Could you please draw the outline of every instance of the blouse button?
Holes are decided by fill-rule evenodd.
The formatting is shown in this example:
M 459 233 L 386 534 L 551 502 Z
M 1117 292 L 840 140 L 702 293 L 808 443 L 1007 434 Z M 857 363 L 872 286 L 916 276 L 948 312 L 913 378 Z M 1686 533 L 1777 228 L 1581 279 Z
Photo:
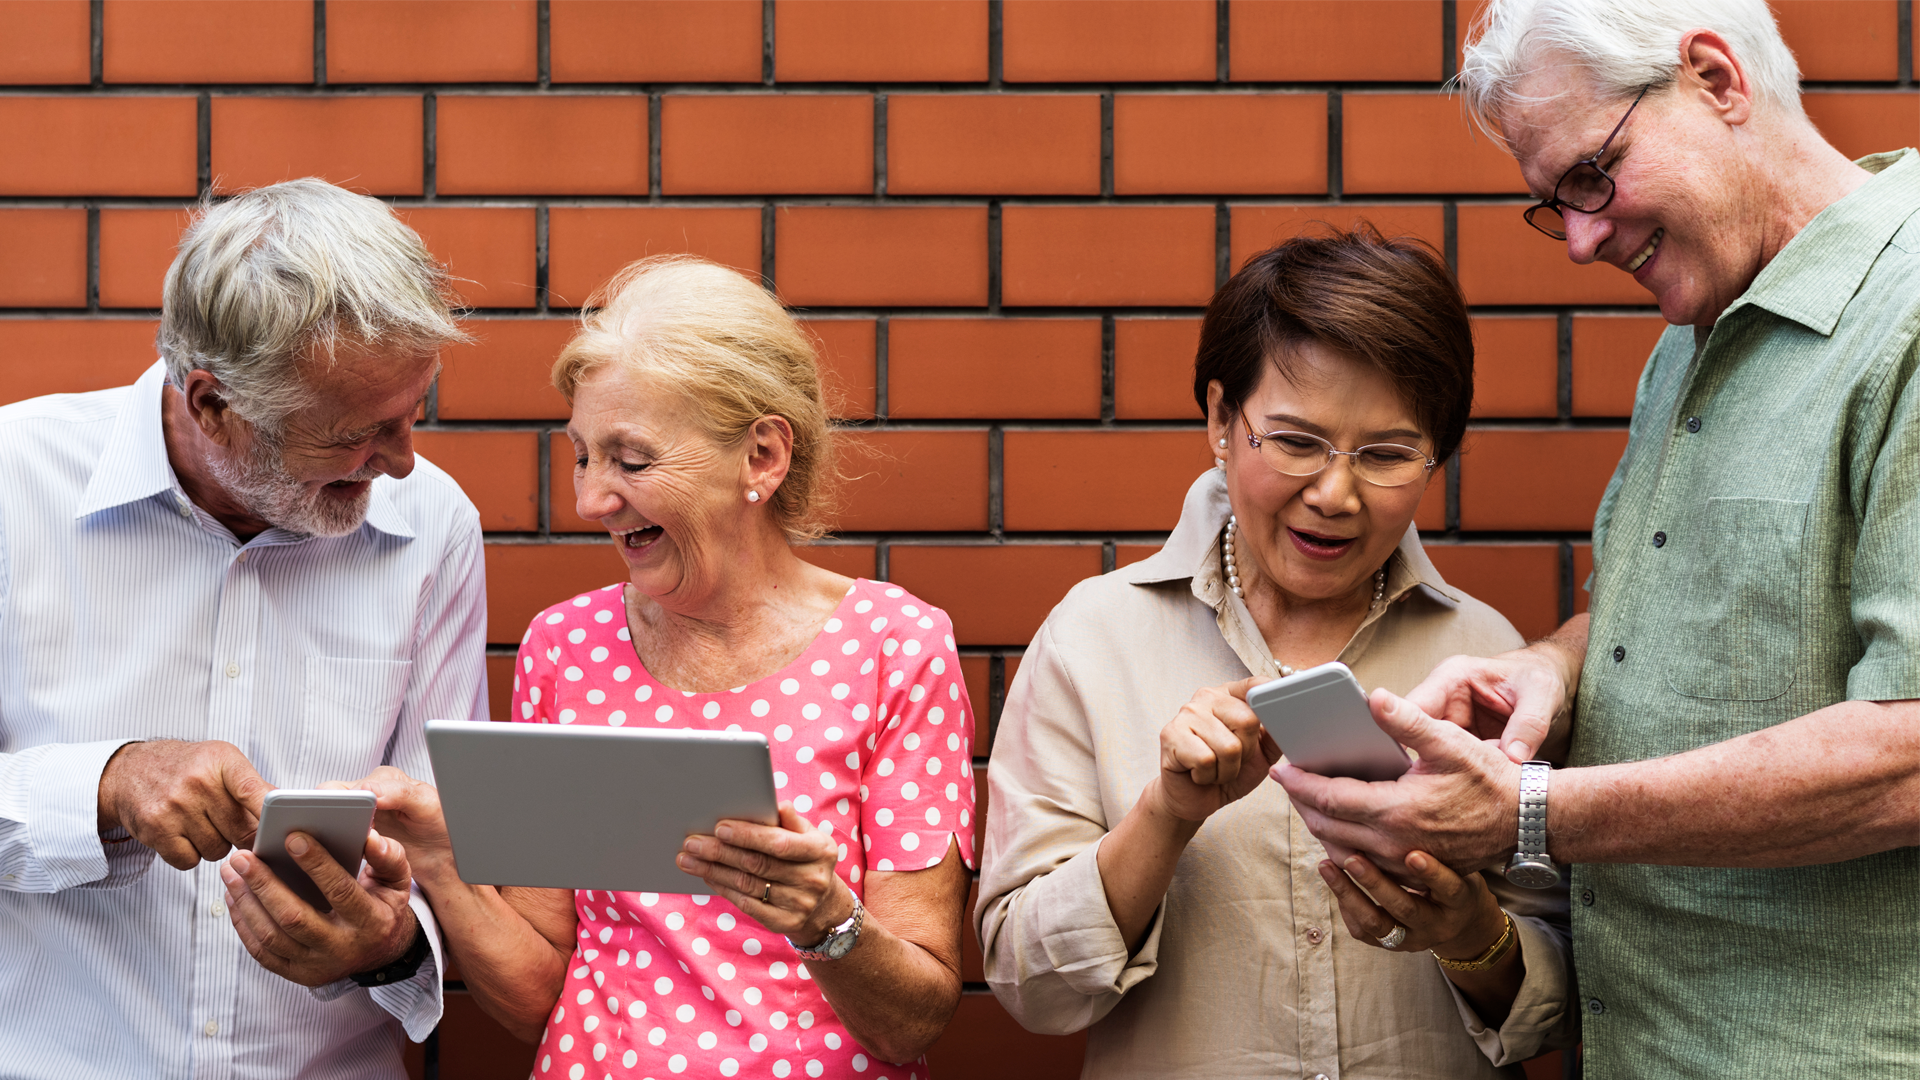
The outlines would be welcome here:
M 1309 926 L 1305 931 L 1304 935 L 1309 943 L 1317 945 L 1321 942 L 1324 936 L 1322 929 L 1316 926 Z

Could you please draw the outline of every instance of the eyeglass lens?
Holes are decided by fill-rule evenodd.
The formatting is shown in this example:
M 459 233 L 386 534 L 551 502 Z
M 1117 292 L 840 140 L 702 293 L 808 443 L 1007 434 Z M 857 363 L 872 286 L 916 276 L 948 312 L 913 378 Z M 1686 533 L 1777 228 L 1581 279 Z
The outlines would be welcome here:
M 1393 487 L 1410 483 L 1425 474 L 1428 458 L 1417 450 L 1397 444 L 1384 443 L 1363 446 L 1348 454 L 1355 472 L 1360 478 L 1376 486 Z M 1317 474 L 1330 464 L 1335 448 L 1323 439 L 1307 433 L 1281 431 L 1262 436 L 1259 448 L 1264 460 L 1277 471 L 1287 475 L 1304 476 Z

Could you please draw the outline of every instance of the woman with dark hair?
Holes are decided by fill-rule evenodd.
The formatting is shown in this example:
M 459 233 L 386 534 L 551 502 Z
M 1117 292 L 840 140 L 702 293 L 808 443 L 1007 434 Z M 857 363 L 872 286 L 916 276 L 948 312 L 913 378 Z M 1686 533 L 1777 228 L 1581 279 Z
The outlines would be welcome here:
M 1412 520 L 1439 467 L 1460 445 L 1472 401 L 1472 342 L 1465 302 L 1444 263 L 1419 241 L 1382 238 L 1370 229 L 1293 239 L 1252 259 L 1211 301 L 1202 328 L 1193 384 L 1217 466 L 1193 483 L 1177 526 L 1156 556 L 1077 586 L 1051 614 L 1025 655 L 996 733 L 977 919 L 988 981 L 1001 1002 L 1031 1030 L 1062 1033 L 1091 1027 L 1084 1077 L 1520 1077 L 1520 1061 L 1574 1040 L 1565 892 L 1539 893 L 1452 870 L 1418 851 L 1388 874 L 1357 854 L 1324 850 L 1267 775 L 1282 753 L 1244 701 L 1251 685 L 1333 660 L 1345 662 L 1366 687 L 1410 688 L 1444 657 L 1511 650 L 1522 640 L 1500 614 L 1445 583 L 1425 555 Z

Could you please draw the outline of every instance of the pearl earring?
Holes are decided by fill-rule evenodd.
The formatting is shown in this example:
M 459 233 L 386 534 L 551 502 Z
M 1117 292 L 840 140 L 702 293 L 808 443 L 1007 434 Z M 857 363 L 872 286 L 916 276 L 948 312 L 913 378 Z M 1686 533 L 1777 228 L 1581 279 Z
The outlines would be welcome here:
M 754 490 L 750 490 L 746 495 L 747 502 L 756 503 L 760 500 L 760 494 Z
M 1221 448 L 1225 448 L 1227 445 L 1227 441 L 1224 437 L 1218 440 L 1218 446 Z

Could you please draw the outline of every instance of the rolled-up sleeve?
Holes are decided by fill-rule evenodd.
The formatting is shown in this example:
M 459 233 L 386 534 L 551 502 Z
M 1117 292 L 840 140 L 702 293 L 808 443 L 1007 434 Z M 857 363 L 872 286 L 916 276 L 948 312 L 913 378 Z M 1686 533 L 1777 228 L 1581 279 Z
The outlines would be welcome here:
M 1144 945 L 1131 955 L 1111 914 L 1097 862 L 1098 844 L 1108 832 L 1088 717 L 1045 625 L 1024 658 L 1002 714 L 987 772 L 989 799 L 976 929 L 982 944 L 986 979 L 1002 1006 L 1029 1030 L 1057 1035 L 1082 1030 L 1104 1017 L 1131 988 L 1155 973 L 1164 913 L 1156 913 Z
M 1577 994 L 1572 964 L 1568 889 L 1565 885 L 1547 890 L 1517 889 L 1491 871 L 1484 876 L 1503 908 L 1512 916 L 1525 967 L 1524 980 L 1504 1022 L 1497 1029 L 1486 1024 L 1456 986 L 1447 983 L 1466 1029 L 1486 1058 L 1496 1067 L 1516 1064 L 1552 1050 L 1573 1045 L 1579 1038 L 1579 1011 L 1571 1006 Z

